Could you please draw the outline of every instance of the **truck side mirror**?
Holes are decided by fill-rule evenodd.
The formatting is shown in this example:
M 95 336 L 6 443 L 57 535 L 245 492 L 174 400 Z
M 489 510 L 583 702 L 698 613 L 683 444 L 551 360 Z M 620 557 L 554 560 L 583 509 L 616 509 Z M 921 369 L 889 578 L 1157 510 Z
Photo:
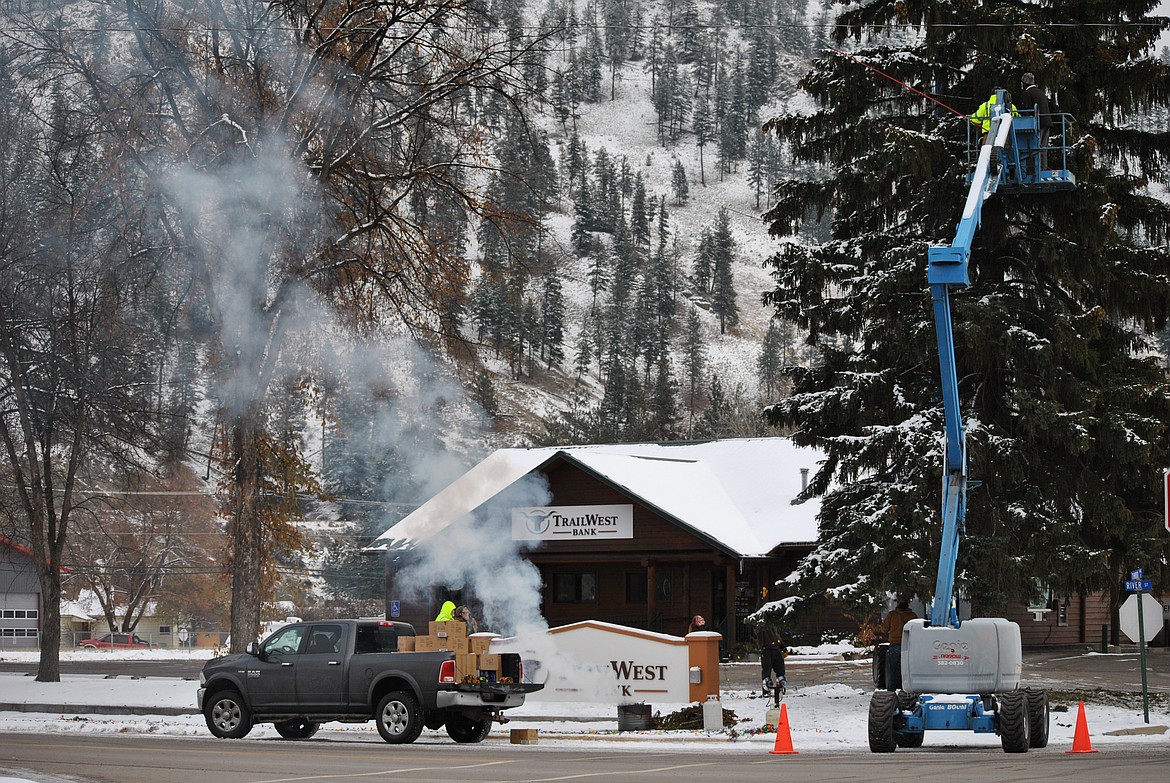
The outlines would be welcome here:
M 251 655 L 257 657 L 261 657 L 261 652 L 260 647 L 258 642 L 253 641 L 248 644 L 246 648 L 246 652 Z

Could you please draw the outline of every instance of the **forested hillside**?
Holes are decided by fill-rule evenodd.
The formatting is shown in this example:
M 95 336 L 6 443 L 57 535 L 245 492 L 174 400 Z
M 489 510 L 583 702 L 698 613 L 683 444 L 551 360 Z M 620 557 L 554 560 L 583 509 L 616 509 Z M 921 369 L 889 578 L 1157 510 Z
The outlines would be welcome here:
M 768 279 L 759 265 L 774 249 L 758 216 L 782 167 L 781 151 L 757 131 L 765 115 L 789 96 L 821 34 L 826 8 L 789 2 L 351 2 L 291 0 L 177 3 L 31 0 L 5 4 L 0 116 L 3 394 L 8 484 L 3 535 L 35 552 L 46 602 L 44 628 L 54 629 L 59 596 L 86 583 L 122 608 L 113 622 L 128 625 L 151 596 L 200 625 L 222 624 L 230 609 L 232 640 L 253 639 L 266 600 L 319 598 L 322 575 L 339 596 L 377 593 L 369 578 L 354 590 L 355 548 L 493 448 L 517 443 L 691 437 L 760 432 L 761 395 L 781 392 L 780 364 L 797 358 L 795 329 L 771 322 L 759 299 Z M 56 678 L 56 640 L 49 631 L 41 676 Z M 325 554 L 312 538 L 335 537 Z

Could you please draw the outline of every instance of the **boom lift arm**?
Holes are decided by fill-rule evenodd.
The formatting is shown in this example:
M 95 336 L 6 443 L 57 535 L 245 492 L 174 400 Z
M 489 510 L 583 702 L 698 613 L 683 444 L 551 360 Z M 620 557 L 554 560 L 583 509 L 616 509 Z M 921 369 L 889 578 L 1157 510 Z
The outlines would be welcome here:
M 1002 110 L 1006 101 L 1001 90 L 994 109 L 986 142 L 980 147 L 978 159 L 956 235 L 950 246 L 928 248 L 928 280 L 931 289 L 939 354 L 945 421 L 945 443 L 942 503 L 943 532 L 936 584 L 928 619 L 933 626 L 959 626 L 954 600 L 955 575 L 960 536 L 965 522 L 968 481 L 965 427 L 960 413 L 951 306 L 951 292 L 969 287 L 968 263 L 975 234 L 980 224 L 983 205 L 995 192 L 1006 177 L 1007 167 L 1002 165 L 1013 119 L 1010 113 Z
M 967 491 L 978 484 L 969 480 L 965 429 L 960 411 L 951 304 L 951 293 L 970 287 L 968 263 L 984 205 L 997 191 L 1044 193 L 1075 188 L 1075 179 L 1065 166 L 1065 116 L 1056 114 L 1059 123 L 1058 148 L 1041 147 L 1040 118 L 1033 113 L 1017 116 L 1006 92 L 999 90 L 993 104 L 990 128 L 980 148 L 960 221 L 951 245 L 928 249 L 928 281 L 931 288 L 939 354 L 945 421 L 944 473 L 942 491 L 942 537 L 935 590 L 926 620 L 912 620 L 904 626 L 899 661 L 904 691 L 876 690 L 871 698 L 868 732 L 871 751 L 882 753 L 921 745 L 926 730 L 969 730 L 1000 735 L 1004 752 L 1025 752 L 1031 747 L 1045 747 L 1048 740 L 1048 700 L 1043 690 L 1019 690 L 1023 648 L 1018 624 L 1003 618 L 973 618 L 960 623 L 955 602 L 956 564 L 967 511 Z M 1050 151 L 1060 155 L 1061 168 L 1055 171 L 1041 168 Z

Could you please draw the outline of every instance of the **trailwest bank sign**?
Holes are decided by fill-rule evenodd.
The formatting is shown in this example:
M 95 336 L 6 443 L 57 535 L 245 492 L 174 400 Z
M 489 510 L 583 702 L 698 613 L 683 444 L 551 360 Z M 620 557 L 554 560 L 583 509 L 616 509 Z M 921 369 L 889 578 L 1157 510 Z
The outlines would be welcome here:
M 579 539 L 595 540 L 600 539 L 633 539 L 633 505 L 591 505 L 587 506 L 562 506 L 520 507 L 512 509 L 512 539 L 518 541 L 545 541 Z

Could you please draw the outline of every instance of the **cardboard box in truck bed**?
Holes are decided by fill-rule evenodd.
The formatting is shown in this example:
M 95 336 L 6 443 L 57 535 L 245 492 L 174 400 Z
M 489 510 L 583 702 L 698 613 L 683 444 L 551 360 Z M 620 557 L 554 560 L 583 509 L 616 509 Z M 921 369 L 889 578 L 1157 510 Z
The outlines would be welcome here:
M 459 620 L 457 621 L 431 621 L 429 624 L 429 635 L 441 638 L 467 638 L 467 624 L 463 621 Z

